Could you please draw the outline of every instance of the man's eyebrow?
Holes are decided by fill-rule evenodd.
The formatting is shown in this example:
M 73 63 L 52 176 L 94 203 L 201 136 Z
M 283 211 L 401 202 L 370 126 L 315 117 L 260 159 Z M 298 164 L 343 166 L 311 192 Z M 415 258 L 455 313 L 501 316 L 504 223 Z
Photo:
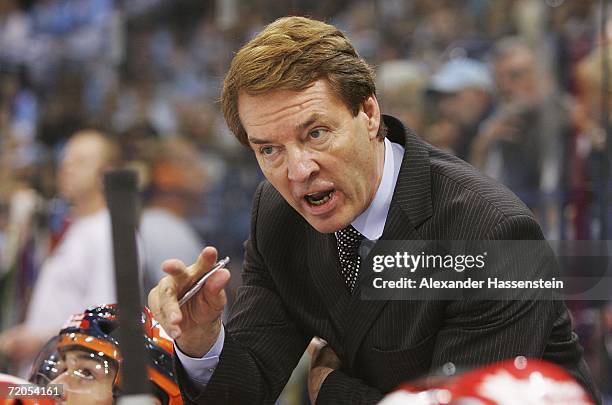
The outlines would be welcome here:
M 83 352 L 85 353 L 80 353 L 76 354 L 76 357 L 79 359 L 90 360 L 99 361 L 99 359 L 94 355 L 87 353 Z
M 248 140 L 249 142 L 255 144 L 265 144 L 270 143 L 268 140 L 264 139 L 257 138 L 255 137 L 250 137 L 249 135 Z
M 91 353 L 84 351 L 80 351 L 76 353 L 74 353 L 74 354 L 77 359 L 82 360 L 89 360 L 101 363 L 103 362 L 103 359 L 93 353 Z
M 313 113 L 306 121 L 300 124 L 296 125 L 296 129 L 300 132 L 304 131 L 306 129 L 316 122 L 322 119 L 322 118 L 321 114 L 317 113 Z

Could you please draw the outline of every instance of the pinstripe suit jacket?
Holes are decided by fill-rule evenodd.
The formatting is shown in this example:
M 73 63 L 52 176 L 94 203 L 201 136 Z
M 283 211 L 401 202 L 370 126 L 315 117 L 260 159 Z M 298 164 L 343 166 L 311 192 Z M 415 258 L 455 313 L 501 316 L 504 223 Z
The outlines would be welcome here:
M 243 278 L 226 327 L 226 339 L 218 366 L 204 392 L 191 384 L 180 365 L 177 370 L 186 403 L 248 404 L 273 403 L 281 391 L 312 336 L 323 337 L 340 357 L 343 368 L 328 375 L 316 401 L 322 404 L 375 404 L 384 394 L 402 382 L 415 378 L 450 361 L 460 367 L 474 366 L 520 355 L 543 358 L 558 363 L 568 370 L 593 392 L 594 388 L 565 307 L 560 301 L 484 302 L 432 301 L 362 301 L 358 289 L 350 296 L 340 276 L 340 266 L 333 234 L 320 234 L 292 209 L 269 183 L 265 182 L 258 187 L 253 203 L 251 235 L 247 242 Z M 469 165 L 424 143 L 394 118 L 385 116 L 389 140 L 405 145 L 405 153 L 382 238 L 388 240 L 543 239 L 540 228 L 528 209 L 507 189 L 480 174 Z

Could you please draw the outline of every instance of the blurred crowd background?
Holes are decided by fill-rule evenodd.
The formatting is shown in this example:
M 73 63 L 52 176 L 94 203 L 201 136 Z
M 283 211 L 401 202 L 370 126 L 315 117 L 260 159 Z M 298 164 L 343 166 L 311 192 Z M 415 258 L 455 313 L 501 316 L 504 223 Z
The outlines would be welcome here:
M 161 206 L 190 227 L 191 239 L 214 244 L 222 254 L 232 256 L 233 288 L 238 285 L 243 242 L 248 236 L 251 197 L 262 176 L 250 151 L 239 145 L 226 128 L 217 100 L 223 76 L 235 51 L 266 24 L 283 15 L 304 15 L 327 20 L 342 29 L 377 72 L 378 96 L 383 112 L 399 117 L 427 141 L 458 156 L 510 187 L 536 214 L 548 240 L 607 240 L 612 235 L 608 141 L 612 63 L 612 25 L 606 25 L 604 0 L 334 0 L 248 1 L 224 0 L 0 0 L 0 324 L 3 331 L 25 320 L 32 291 L 42 266 L 71 224 L 70 201 L 57 187 L 57 169 L 69 137 L 85 127 L 105 134 L 117 143 L 121 164 L 140 171 L 144 211 L 149 210 L 152 231 L 147 231 L 143 215 L 142 239 L 154 245 L 172 244 L 173 236 L 154 214 Z M 603 390 L 612 390 L 612 308 L 610 302 L 569 302 L 589 364 Z M 156 283 L 159 273 L 151 269 L 145 276 L 145 290 Z M 150 257 L 153 268 L 162 258 Z M 10 360 L 2 366 L 10 370 Z

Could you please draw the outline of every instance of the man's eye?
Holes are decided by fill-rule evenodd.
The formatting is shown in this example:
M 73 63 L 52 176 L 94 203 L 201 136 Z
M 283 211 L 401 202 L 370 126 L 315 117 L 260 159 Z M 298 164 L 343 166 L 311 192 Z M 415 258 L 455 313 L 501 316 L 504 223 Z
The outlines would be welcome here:
M 312 130 L 309 134 L 310 138 L 315 139 L 320 139 L 324 137 L 326 134 L 328 132 L 322 129 L 314 129 L 316 130 Z
M 95 377 L 93 373 L 87 368 L 82 368 L 75 370 L 74 373 L 77 376 L 84 379 L 91 380 L 95 379 Z
M 273 154 L 274 152 L 274 148 L 271 146 L 265 146 L 261 148 L 260 149 L 260 153 L 264 155 L 269 156 Z

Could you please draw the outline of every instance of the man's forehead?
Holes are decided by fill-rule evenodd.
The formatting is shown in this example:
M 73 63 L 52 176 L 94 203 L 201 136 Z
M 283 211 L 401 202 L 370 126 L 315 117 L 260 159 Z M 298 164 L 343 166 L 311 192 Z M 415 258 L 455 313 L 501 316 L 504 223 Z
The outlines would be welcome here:
M 104 149 L 104 144 L 102 140 L 96 138 L 90 137 L 79 137 L 69 141 L 65 149 L 65 154 L 77 155 L 79 156 L 84 155 L 99 156 Z
M 532 52 L 527 49 L 521 48 L 517 48 L 511 52 L 499 58 L 496 62 L 495 66 L 501 68 L 513 68 L 517 66 L 524 67 L 532 67 L 534 63 L 534 56 Z
M 246 93 L 240 93 L 238 100 L 238 109 L 241 122 L 247 131 L 256 131 L 258 127 L 269 126 L 279 126 L 302 127 L 307 120 L 322 119 L 330 114 L 329 104 L 335 104 L 339 101 L 326 82 L 321 80 L 301 91 L 287 90 L 275 90 L 259 95 L 250 95 Z

